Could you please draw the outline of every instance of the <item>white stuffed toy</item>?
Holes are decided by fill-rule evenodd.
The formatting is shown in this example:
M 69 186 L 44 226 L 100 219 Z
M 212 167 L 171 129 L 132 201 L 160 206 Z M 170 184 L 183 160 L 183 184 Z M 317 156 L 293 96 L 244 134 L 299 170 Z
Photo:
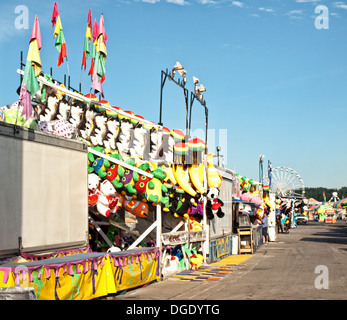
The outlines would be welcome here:
M 150 159 L 155 159 L 157 158 L 158 146 L 159 141 L 158 132 L 156 129 L 152 129 L 150 135 L 150 153 L 149 155 Z
M 70 111 L 70 115 L 68 121 L 76 128 L 77 128 L 81 121 L 82 115 L 84 111 L 82 107 L 78 104 L 76 103 L 72 105 Z
M 98 200 L 99 194 L 98 190 L 101 177 L 94 173 L 90 173 L 89 175 L 88 173 L 88 193 L 89 191 L 88 198 L 88 204 L 91 208 L 92 207 L 96 204 Z
M 87 109 L 85 112 L 84 117 L 84 121 L 83 125 L 82 122 L 79 127 L 79 129 L 80 135 L 83 139 L 88 140 L 92 130 L 93 129 L 94 119 L 96 112 L 91 109 Z
M 103 138 L 106 133 L 107 129 L 106 124 L 107 119 L 105 116 L 101 115 L 97 115 L 94 119 L 95 127 L 91 134 L 89 138 L 90 138 L 91 144 L 94 146 L 103 146 Z
M 100 214 L 106 217 L 110 216 L 111 213 L 115 213 L 119 207 L 118 203 L 119 199 L 116 195 L 116 190 L 110 181 L 106 180 L 104 180 L 104 181 L 100 183 L 100 190 L 96 193 L 98 193 L 98 200 L 96 204 L 97 210 Z
M 70 110 L 70 106 L 67 101 L 63 100 L 59 101 L 58 106 L 58 113 L 56 117 L 59 120 L 68 120 L 68 118 Z
M 122 156 L 130 154 L 129 153 L 129 145 L 131 138 L 131 130 L 133 129 L 133 125 L 128 121 L 121 121 L 119 138 L 119 142 L 116 143 L 117 147 L 117 148 Z
M 39 121 L 51 121 L 56 113 L 57 108 L 59 100 L 57 96 L 53 93 L 47 97 L 47 101 L 44 107 L 41 111 L 38 118 Z
M 107 127 L 107 132 L 103 142 L 103 144 L 107 150 L 108 149 L 116 150 L 116 140 L 119 133 L 119 123 L 116 119 L 112 118 L 109 118 L 107 121 L 106 125 Z
M 94 173 L 90 173 L 89 175 L 88 173 L 88 187 L 89 193 L 93 193 L 94 194 L 98 189 L 100 181 L 101 180 L 100 176 Z
M 141 125 L 134 128 L 133 133 L 133 140 L 131 144 L 130 152 L 131 156 L 137 159 L 136 163 L 140 161 L 137 160 L 141 159 L 142 160 L 144 156 L 144 152 L 146 144 L 146 136 L 147 130 Z

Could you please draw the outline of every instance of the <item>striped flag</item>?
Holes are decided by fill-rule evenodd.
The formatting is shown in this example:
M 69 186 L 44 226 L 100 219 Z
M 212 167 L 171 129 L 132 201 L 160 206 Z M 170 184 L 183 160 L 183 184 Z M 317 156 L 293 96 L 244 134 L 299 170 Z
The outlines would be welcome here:
M 58 61 L 57 66 L 58 68 L 63 62 L 64 64 L 64 58 L 67 58 L 66 44 L 63 32 L 63 30 L 57 5 L 56 1 L 53 9 L 52 20 L 52 27 L 54 27 L 55 26 L 53 39 L 54 38 L 56 38 L 55 46 L 59 53 Z
M 41 34 L 37 15 L 36 15 L 30 39 L 28 53 L 26 61 L 25 69 L 20 92 L 19 103 L 23 108 L 22 114 L 25 115 L 27 120 L 32 114 L 31 98 L 41 89 L 38 82 L 37 77 L 40 73 L 42 69 L 40 54 L 40 50 L 42 46 Z
M 99 30 L 93 29 L 93 56 L 94 60 L 93 64 L 91 88 L 92 88 L 99 92 L 103 95 L 103 90 L 101 85 L 105 79 L 105 75 L 106 71 L 105 67 L 107 52 L 106 47 L 106 43 L 108 39 L 105 31 L 103 15 L 101 15 L 100 20 L 99 26 L 96 28 Z M 94 25 L 95 26 L 96 22 Z
M 82 65 L 84 68 L 85 71 L 86 69 L 86 61 L 89 57 L 91 54 L 90 49 L 90 45 L 92 34 L 92 22 L 91 9 L 89 9 L 87 25 L 85 37 L 84 48 L 82 61 Z

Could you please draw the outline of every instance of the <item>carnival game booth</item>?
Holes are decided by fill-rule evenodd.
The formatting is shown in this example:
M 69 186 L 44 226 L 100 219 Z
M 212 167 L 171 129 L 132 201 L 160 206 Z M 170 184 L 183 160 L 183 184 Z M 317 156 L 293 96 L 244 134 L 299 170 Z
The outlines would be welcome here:
M 159 260 L 160 252 L 158 248 L 140 248 L 112 253 L 90 252 L 88 235 L 88 176 L 87 145 L 82 142 L 0 121 L 1 170 L 0 175 L 7 186 L 0 195 L 1 203 L 0 215 L 1 219 L 0 230 L 1 243 L 0 248 L 0 287 L 30 287 L 35 289 L 37 299 L 91 299 L 148 283 L 159 278 Z M 6 121 L 12 121 L 9 116 Z
M 10 148 L 11 142 L 6 144 L 8 154 L 2 153 L 9 165 L 3 167 L 3 176 L 13 178 L 7 193 L 13 197 L 23 192 L 25 200 L 17 211 L 19 218 L 6 212 L 2 218 L 9 220 L 21 232 L 4 234 L 3 248 L 8 251 L 7 236 L 13 240 L 10 249 L 21 257 L 23 253 L 38 255 L 71 248 L 71 253 L 61 255 L 62 262 L 50 261 L 60 267 L 54 271 L 57 285 L 71 281 L 73 269 L 66 267 L 66 256 L 73 265 L 83 264 L 80 259 L 93 260 L 94 271 L 98 260 L 103 267 L 112 254 L 113 266 L 127 267 L 132 275 L 140 275 L 140 281 L 128 280 L 128 289 L 159 278 L 166 260 L 160 261 L 162 243 L 180 231 L 179 247 L 175 241 L 168 244 L 170 255 L 182 254 L 185 268 L 198 268 L 208 257 L 209 221 L 224 218 L 223 204 L 219 196 L 223 178 L 213 164 L 213 154 L 207 152 L 204 142 L 198 139 L 184 140 L 185 136 L 181 131 L 167 129 L 119 107 L 113 107 L 105 100 L 100 100 L 93 94 L 84 95 L 69 89 L 46 74 L 36 77 L 41 87 L 32 100 L 33 114 L 27 120 L 19 101 L 1 108 L 3 124 L 9 131 L 8 136 L 19 143 L 17 149 Z M 3 279 L 1 286 L 12 285 L 11 279 L 17 279 L 15 263 L 6 257 L 2 265 Z M 107 292 L 101 288 L 95 296 L 82 293 L 75 297 L 66 286 L 58 297 L 91 298 Z M 36 262 L 24 266 L 30 270 L 41 269 L 51 263 L 38 257 Z M 73 279 L 87 279 L 91 267 L 76 267 L 76 273 L 84 276 Z M 117 256 L 132 256 L 132 250 L 136 250 L 135 257 L 118 264 Z M 76 144 L 81 158 L 66 153 L 65 149 L 72 150 Z M 11 212 L 14 201 L 5 195 L 3 200 Z M 42 139 L 38 143 L 43 149 L 38 153 L 33 145 L 34 137 Z M 59 148 L 51 148 L 48 143 L 41 143 L 50 139 L 59 142 Z M 147 259 L 148 271 L 151 276 L 143 276 L 143 259 Z M 38 298 L 57 297 L 50 292 L 44 295 L 38 294 Z M 72 257 L 76 249 L 81 249 L 84 255 Z M 44 279 L 50 279 L 51 271 L 46 271 Z M 37 241 L 36 247 L 29 245 L 30 241 Z M 30 142 L 27 148 L 23 136 Z M 102 280 L 96 283 L 107 286 Z M 21 188 L 21 178 L 26 189 Z M 36 273 L 28 278 L 36 279 Z M 47 291 L 54 287 L 48 284 Z M 33 197 L 26 195 L 33 191 Z M 38 167 L 30 167 L 34 162 Z M 195 248 L 190 245 L 197 242 Z M 122 290 L 126 287 L 124 280 Z
M 185 268 L 198 268 L 209 257 L 210 221 L 224 218 L 223 205 L 220 195 L 223 178 L 213 164 L 213 154 L 208 152 L 206 142 L 199 139 L 187 137 L 181 130 L 167 128 L 146 119 L 129 110 L 125 110 L 91 93 L 84 95 L 70 87 L 70 76 L 67 86 L 42 71 L 40 52 L 42 44 L 37 15 L 30 39 L 26 63 L 21 59 L 21 68 L 17 70 L 21 80 L 18 101 L 0 108 L 0 144 L 3 150 L 0 155 L 1 162 L 0 175 L 7 185 L 0 197 L 2 204 L 1 210 L 0 287 L 10 286 L 29 279 L 29 286 L 35 288 L 38 299 L 90 299 L 110 293 L 115 293 L 159 279 L 166 261 L 163 257 L 169 252 L 171 259 L 182 254 Z M 102 15 L 95 45 L 99 65 L 106 62 L 106 42 Z M 64 39 L 56 2 L 53 9 L 54 36 L 59 40 Z M 94 92 L 102 92 L 102 87 L 94 88 L 93 83 L 102 81 L 94 68 L 92 85 Z M 64 50 L 60 50 L 58 67 L 64 61 Z M 230 198 L 224 188 L 227 205 Z M 58 43 L 58 50 L 67 48 Z M 220 228 L 215 225 L 214 232 L 220 232 Z

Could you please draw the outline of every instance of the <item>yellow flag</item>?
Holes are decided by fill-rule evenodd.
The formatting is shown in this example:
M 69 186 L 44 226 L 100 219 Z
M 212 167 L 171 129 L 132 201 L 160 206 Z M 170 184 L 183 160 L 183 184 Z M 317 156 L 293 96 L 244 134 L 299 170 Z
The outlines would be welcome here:
M 59 34 L 60 30 L 63 30 L 60 18 L 60 16 L 58 16 L 54 31 L 54 35 L 53 38 L 54 38 Z
M 41 59 L 40 57 L 40 53 L 37 41 L 36 39 L 35 39 L 30 42 L 29 47 L 27 58 L 27 61 L 31 61 L 34 68 L 35 73 L 35 77 L 39 75 L 42 69 Z

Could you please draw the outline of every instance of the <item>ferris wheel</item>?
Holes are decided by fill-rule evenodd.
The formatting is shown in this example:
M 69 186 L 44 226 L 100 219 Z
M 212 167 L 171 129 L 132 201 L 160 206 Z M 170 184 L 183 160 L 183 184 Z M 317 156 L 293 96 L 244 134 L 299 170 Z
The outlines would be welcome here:
M 305 189 L 304 182 L 302 178 L 298 172 L 291 168 L 287 167 L 281 167 L 276 167 L 272 169 L 271 178 L 271 182 L 270 191 L 278 194 L 281 196 L 288 196 L 292 195 L 305 196 Z M 264 177 L 264 184 L 270 185 L 270 182 L 268 172 Z

